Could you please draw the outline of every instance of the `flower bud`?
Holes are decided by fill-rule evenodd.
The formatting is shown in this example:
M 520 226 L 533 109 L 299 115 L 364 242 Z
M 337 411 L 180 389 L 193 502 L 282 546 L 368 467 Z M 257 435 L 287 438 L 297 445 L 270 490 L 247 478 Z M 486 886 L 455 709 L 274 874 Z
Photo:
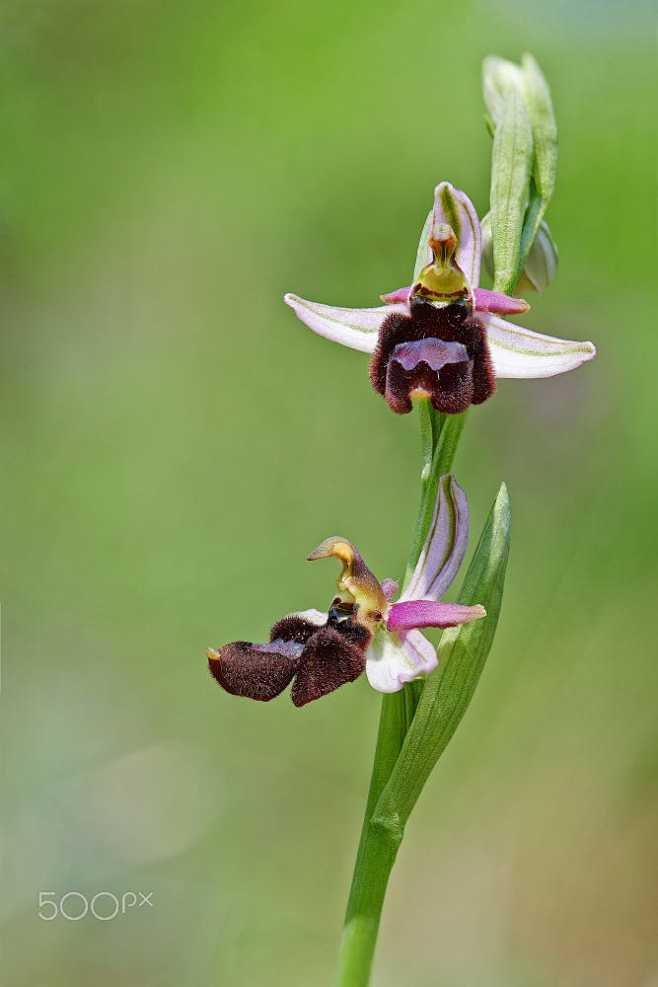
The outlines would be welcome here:
M 534 241 L 527 255 L 523 273 L 518 283 L 518 290 L 529 288 L 538 292 L 543 292 L 553 280 L 557 272 L 558 252 L 546 222 L 542 221 Z
M 546 229 L 539 236 L 543 218 L 554 191 L 557 165 L 557 129 L 549 87 L 536 59 L 525 53 L 520 66 L 496 56 L 488 56 L 483 63 L 483 92 L 493 139 L 491 190 L 491 216 L 495 289 L 510 294 L 521 284 L 542 291 L 554 275 L 556 260 L 554 246 Z
M 558 252 L 547 223 L 542 221 L 534 241 L 527 256 L 523 271 L 515 286 L 515 291 L 522 294 L 529 289 L 540 293 L 544 291 L 553 280 L 557 272 Z M 482 261 L 487 272 L 493 277 L 494 272 L 493 251 L 490 214 L 487 214 L 482 221 L 481 227 L 482 239 Z
M 557 163 L 557 127 L 549 87 L 537 61 L 527 52 L 522 57 L 520 66 L 496 56 L 485 57 L 483 64 L 483 95 L 493 136 L 505 113 L 506 105 L 517 93 L 522 99 L 531 124 L 534 154 L 533 174 L 537 188 L 546 208 L 554 192 Z

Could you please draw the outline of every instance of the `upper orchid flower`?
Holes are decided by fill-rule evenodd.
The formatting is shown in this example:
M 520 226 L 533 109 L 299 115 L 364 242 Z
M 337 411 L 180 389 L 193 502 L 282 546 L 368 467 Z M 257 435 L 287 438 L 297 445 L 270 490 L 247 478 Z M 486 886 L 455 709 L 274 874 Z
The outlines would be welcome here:
M 354 349 L 371 353 L 370 376 L 375 390 L 382 394 L 395 413 L 410 412 L 414 395 L 429 397 L 435 409 L 445 413 L 462 413 L 469 405 L 483 403 L 495 390 L 495 377 L 522 378 L 550 377 L 573 369 L 596 355 L 593 343 L 563 340 L 536 333 L 502 319 L 500 315 L 524 313 L 529 307 L 525 301 L 479 288 L 481 244 L 480 224 L 474 207 L 467 195 L 444 181 L 435 189 L 435 200 L 421 234 L 412 285 L 381 296 L 387 305 L 362 309 L 339 308 L 305 300 L 291 293 L 284 298 L 303 322 L 319 334 Z
M 342 569 L 328 614 L 313 609 L 291 614 L 276 622 L 271 630 L 269 643 L 234 642 L 208 652 L 210 672 L 227 692 L 267 702 L 281 693 L 293 680 L 292 699 L 296 707 L 308 703 L 359 677 L 365 671 L 371 686 L 382 692 L 396 692 L 407 682 L 430 673 L 439 664 L 435 648 L 418 627 L 451 627 L 487 616 L 483 607 L 438 602 L 458 572 L 468 541 L 468 510 L 464 492 L 450 475 L 442 477 L 439 485 L 439 492 L 429 532 L 410 581 L 397 603 L 389 602 L 398 590 L 394 580 L 377 581 L 354 545 L 345 538 L 335 536 L 325 540 L 308 557 L 309 561 L 332 556 L 340 561 Z

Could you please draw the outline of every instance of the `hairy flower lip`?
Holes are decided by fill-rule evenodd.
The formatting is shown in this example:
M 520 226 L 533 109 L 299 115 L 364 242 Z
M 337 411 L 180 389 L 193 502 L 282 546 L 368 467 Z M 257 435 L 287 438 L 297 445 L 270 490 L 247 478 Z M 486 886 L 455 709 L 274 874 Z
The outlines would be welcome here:
M 285 647 L 286 642 L 282 642 L 283 648 L 254 645 L 250 642 L 236 641 L 223 646 L 219 649 L 208 649 L 208 666 L 211 675 L 224 690 L 231 694 L 263 702 L 270 701 L 281 693 L 291 682 L 299 667 L 300 657 L 298 653 L 290 654 L 290 649 Z
M 455 254 L 457 265 L 465 274 L 471 294 L 474 314 L 482 328 L 490 354 L 492 370 L 497 378 L 544 378 L 571 371 L 592 359 L 597 354 L 592 342 L 567 340 L 538 333 L 505 320 L 502 316 L 522 314 L 530 309 L 526 301 L 479 287 L 481 234 L 479 221 L 472 203 L 464 193 L 447 182 L 441 182 L 435 191 L 435 201 L 424 225 L 418 250 L 412 284 L 381 296 L 385 304 L 379 307 L 358 309 L 337 307 L 307 300 L 289 292 L 283 298 L 301 321 L 318 334 L 353 349 L 372 354 L 377 347 L 380 330 L 386 319 L 394 313 L 409 315 L 411 290 L 418 282 L 418 275 L 432 260 L 433 256 L 429 241 L 438 239 L 434 234 L 442 223 L 451 227 L 459 242 Z M 410 402 L 404 401 L 404 410 L 410 410 Z
M 369 367 L 371 383 L 375 390 L 384 396 L 390 408 L 398 414 L 408 413 L 412 407 L 412 395 L 420 390 L 427 393 L 434 409 L 446 413 L 457 413 L 486 400 L 495 391 L 495 379 L 484 329 L 467 301 L 438 304 L 415 295 L 409 307 L 409 315 L 394 313 L 385 320 L 381 327 Z

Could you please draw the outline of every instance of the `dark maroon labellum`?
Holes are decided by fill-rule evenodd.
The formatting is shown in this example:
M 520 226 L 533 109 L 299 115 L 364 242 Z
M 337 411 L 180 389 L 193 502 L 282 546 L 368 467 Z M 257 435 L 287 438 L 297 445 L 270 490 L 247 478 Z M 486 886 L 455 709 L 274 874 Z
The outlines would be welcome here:
M 322 628 L 311 637 L 305 648 L 292 688 L 292 701 L 296 706 L 300 707 L 333 691 L 342 685 L 352 681 L 359 677 L 365 669 L 365 654 L 363 649 L 349 640 L 341 625 L 341 630 L 328 626 Z
M 409 315 L 395 312 L 387 317 L 380 328 L 378 342 L 370 363 L 370 378 L 375 390 L 384 396 L 392 411 L 403 414 L 412 410 L 411 394 L 415 391 L 426 392 L 435 410 L 450 414 L 462 413 L 471 405 L 483 403 L 495 391 L 495 378 L 484 327 L 479 322 L 470 303 L 466 300 L 441 306 L 437 306 L 419 298 L 412 298 Z
M 209 657 L 209 670 L 218 683 L 229 693 L 261 701 L 268 701 L 279 695 L 290 683 L 299 665 L 299 657 L 279 650 L 262 650 L 263 646 L 239 641 L 227 645 L 218 650 L 217 657 Z
M 216 680 L 228 693 L 267 702 L 279 695 L 293 680 L 292 701 L 297 706 L 302 706 L 359 677 L 365 669 L 365 652 L 371 637 L 370 632 L 352 619 L 350 605 L 339 605 L 330 611 L 327 623 L 321 627 L 298 615 L 286 616 L 273 626 L 268 644 L 234 641 L 209 654 L 209 670 Z

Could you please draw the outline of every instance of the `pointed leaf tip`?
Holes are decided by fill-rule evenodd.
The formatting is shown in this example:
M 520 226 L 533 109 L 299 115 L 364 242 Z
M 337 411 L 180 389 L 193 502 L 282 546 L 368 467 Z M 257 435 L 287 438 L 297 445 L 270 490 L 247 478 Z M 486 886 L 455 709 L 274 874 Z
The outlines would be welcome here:
M 535 155 L 534 172 L 537 189 L 542 199 L 543 213 L 547 207 L 554 192 L 557 168 L 558 140 L 557 124 L 553 108 L 550 90 L 545 77 L 536 59 L 528 52 L 522 56 L 521 65 L 523 91 L 532 129 Z

